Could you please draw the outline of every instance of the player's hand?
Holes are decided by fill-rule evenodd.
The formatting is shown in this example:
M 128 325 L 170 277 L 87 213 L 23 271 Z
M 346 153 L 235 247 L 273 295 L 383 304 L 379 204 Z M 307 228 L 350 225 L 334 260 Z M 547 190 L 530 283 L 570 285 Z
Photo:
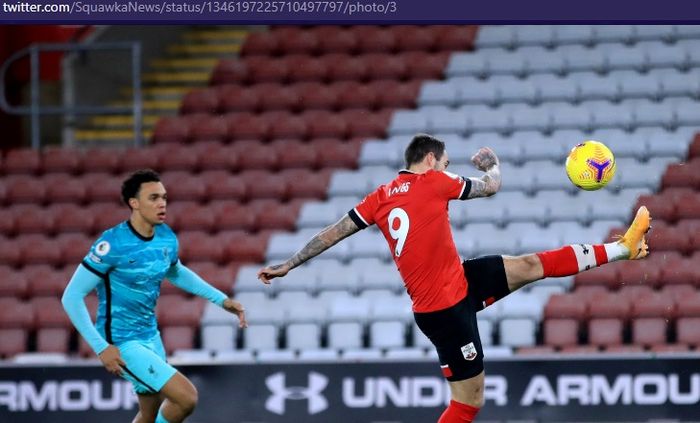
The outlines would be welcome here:
M 289 266 L 285 263 L 285 264 L 274 265 L 263 268 L 258 271 L 258 279 L 262 281 L 265 284 L 270 284 L 271 280 L 277 277 L 283 277 L 291 270 Z
M 471 161 L 476 167 L 478 169 L 485 172 L 489 170 L 494 166 L 499 165 L 499 160 L 495 153 L 491 149 L 487 147 L 482 147 L 472 156 Z
M 223 303 L 223 308 L 227 311 L 237 316 L 239 320 L 239 328 L 248 328 L 248 323 L 245 316 L 245 309 L 243 305 L 239 302 L 231 298 L 227 298 Z
M 115 345 L 110 345 L 98 355 L 99 358 L 102 362 L 107 371 L 117 376 L 121 376 L 123 369 L 126 365 L 126 364 L 121 357 L 119 349 Z

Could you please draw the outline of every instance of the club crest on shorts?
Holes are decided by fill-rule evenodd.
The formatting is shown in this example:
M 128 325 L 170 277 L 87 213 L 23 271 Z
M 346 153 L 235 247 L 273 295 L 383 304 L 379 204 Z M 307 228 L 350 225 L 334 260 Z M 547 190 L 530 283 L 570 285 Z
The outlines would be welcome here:
M 472 361 L 476 358 L 478 354 L 473 342 L 470 342 L 470 343 L 466 345 L 461 347 L 461 351 L 466 361 Z

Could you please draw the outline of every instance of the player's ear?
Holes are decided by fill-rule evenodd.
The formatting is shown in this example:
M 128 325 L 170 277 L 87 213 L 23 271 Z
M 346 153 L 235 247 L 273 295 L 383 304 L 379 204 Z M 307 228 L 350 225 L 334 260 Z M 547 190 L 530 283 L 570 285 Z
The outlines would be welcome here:
M 130 208 L 133 209 L 137 209 L 139 203 L 137 198 L 133 197 L 128 200 Z

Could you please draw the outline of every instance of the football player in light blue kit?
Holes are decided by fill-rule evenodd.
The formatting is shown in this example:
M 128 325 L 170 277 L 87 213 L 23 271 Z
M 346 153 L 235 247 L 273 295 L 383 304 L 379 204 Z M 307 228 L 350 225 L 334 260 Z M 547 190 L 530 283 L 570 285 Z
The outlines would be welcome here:
M 132 382 L 139 399 L 139 411 L 133 423 L 172 423 L 181 422 L 192 413 L 197 402 L 197 391 L 191 382 L 167 362 L 156 320 L 155 309 L 162 279 L 167 277 L 172 283 L 184 290 L 207 299 L 238 316 L 241 329 L 247 325 L 243 306 L 207 283 L 178 260 L 178 241 L 172 230 L 165 224 L 167 196 L 166 191 L 157 173 L 149 170 L 134 172 L 122 185 L 122 198 L 131 210 L 130 219 L 106 230 L 93 246 L 74 274 L 63 295 L 62 303 L 73 324 L 98 356 L 108 371 Z M 96 328 L 91 321 L 83 297 L 96 288 L 99 300 Z

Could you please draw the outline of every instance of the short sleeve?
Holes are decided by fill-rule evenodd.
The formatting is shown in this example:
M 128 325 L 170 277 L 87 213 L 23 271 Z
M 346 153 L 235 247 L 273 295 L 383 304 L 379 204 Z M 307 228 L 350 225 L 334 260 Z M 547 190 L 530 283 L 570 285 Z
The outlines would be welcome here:
M 471 181 L 456 174 L 445 171 L 435 172 L 434 179 L 434 185 L 440 197 L 449 200 L 459 199 L 462 200 L 466 200 L 471 189 Z
M 379 204 L 378 198 L 379 192 L 379 188 L 377 190 L 369 194 L 356 206 L 348 212 L 349 216 L 360 229 L 364 229 L 369 226 L 375 223 L 375 214 Z
M 113 269 L 118 264 L 118 255 L 116 251 L 112 237 L 110 237 L 108 233 L 104 233 L 99 239 L 94 242 L 82 263 L 87 269 L 101 277 L 103 277 Z

